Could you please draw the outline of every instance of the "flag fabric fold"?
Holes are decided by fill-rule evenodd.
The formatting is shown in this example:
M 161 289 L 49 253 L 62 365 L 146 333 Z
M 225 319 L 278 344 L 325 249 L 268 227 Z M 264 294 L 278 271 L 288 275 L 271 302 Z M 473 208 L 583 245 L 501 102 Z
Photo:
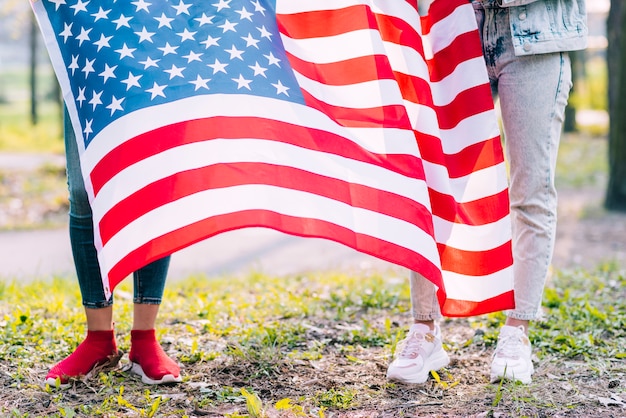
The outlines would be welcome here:
M 469 316 L 513 307 L 511 239 L 506 172 L 496 119 L 472 8 L 465 0 L 434 1 L 428 16 L 419 17 L 415 0 L 221 0 L 214 2 L 123 0 L 37 0 L 31 2 L 45 40 L 78 141 L 82 169 L 94 216 L 95 243 L 107 295 L 130 273 L 148 263 L 217 234 L 244 227 L 264 227 L 299 236 L 325 238 L 421 273 L 437 286 L 443 315 Z

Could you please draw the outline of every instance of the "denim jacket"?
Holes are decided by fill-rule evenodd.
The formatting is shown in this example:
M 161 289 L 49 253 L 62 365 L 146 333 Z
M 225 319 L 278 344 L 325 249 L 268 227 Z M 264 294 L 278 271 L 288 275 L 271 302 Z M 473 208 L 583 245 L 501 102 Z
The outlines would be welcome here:
M 577 50 L 585 49 L 587 45 L 587 36 L 588 32 L 585 0 L 496 0 L 502 8 L 509 8 L 509 15 L 514 48 L 517 56 Z

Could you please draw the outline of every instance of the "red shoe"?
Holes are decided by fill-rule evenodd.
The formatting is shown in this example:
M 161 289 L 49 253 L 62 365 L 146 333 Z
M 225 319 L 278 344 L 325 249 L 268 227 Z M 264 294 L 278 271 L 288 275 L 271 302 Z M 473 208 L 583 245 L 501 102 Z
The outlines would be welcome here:
M 86 339 L 78 346 L 74 352 L 63 360 L 52 367 L 46 376 L 45 383 L 53 387 L 57 386 L 57 378 L 60 382 L 60 388 L 66 389 L 70 386 L 70 379 L 76 379 L 86 375 L 97 367 L 105 365 L 107 368 L 115 366 L 119 360 L 119 354 L 117 348 L 113 329 L 103 331 L 88 331 Z
M 155 330 L 131 330 L 131 347 L 129 357 L 131 364 L 130 371 L 140 376 L 143 383 L 152 385 L 170 383 L 177 383 L 183 381 L 180 372 L 180 368 L 175 361 L 168 357 L 156 339 Z

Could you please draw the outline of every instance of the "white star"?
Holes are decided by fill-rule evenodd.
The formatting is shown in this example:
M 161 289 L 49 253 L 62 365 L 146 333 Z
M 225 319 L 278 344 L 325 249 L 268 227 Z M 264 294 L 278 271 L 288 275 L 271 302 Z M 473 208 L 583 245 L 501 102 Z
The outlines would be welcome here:
M 85 93 L 86 87 L 79 87 L 79 93 L 76 99 L 79 103 L 79 107 L 82 107 L 83 101 L 87 100 L 86 99 Z
M 148 3 L 144 0 L 138 0 L 130 3 L 136 6 L 136 12 L 138 12 L 140 10 L 144 10 L 149 13 L 149 9 L 148 8 L 151 4 L 152 3 Z
M 187 55 L 183 56 L 183 58 L 186 58 L 188 62 L 189 63 L 193 61 L 199 61 L 201 62 L 200 56 L 203 55 L 202 53 L 198 54 L 192 51 L 189 51 L 191 52 Z
M 205 24 L 210 24 L 214 23 L 212 21 L 215 16 L 208 17 L 204 12 L 201 17 L 202 18 L 198 18 L 194 19 L 194 20 L 198 21 L 200 26 L 202 26 Z
M 212 68 L 213 68 L 213 75 L 214 75 L 218 72 L 222 72 L 226 74 L 227 73 L 225 69 L 225 67 L 229 64 L 225 63 L 221 63 L 218 59 L 215 59 L 215 63 L 213 64 L 208 64 L 206 65 Z
M 166 97 L 163 91 L 165 89 L 166 85 L 161 86 L 154 82 L 153 87 L 150 89 L 145 90 L 150 93 L 151 93 L 151 100 L 152 100 L 158 96 L 160 96 L 164 98 Z
M 256 62 L 254 66 L 249 66 L 249 68 L 253 69 L 254 73 L 255 76 L 260 75 L 261 75 L 266 78 L 265 71 L 267 71 L 267 68 L 262 67 Z
M 125 57 L 129 57 L 134 58 L 133 52 L 136 51 L 136 48 L 128 48 L 128 46 L 124 43 L 122 48 L 114 51 L 120 54 L 120 59 L 122 59 Z
M 79 56 L 77 54 L 76 56 L 72 55 L 72 61 L 68 68 L 72 70 L 72 75 L 74 75 L 75 71 L 75 70 L 79 68 L 78 61 Z
M 161 50 L 162 51 L 164 56 L 170 54 L 176 54 L 176 49 L 178 49 L 178 46 L 171 46 L 167 41 L 166 44 L 164 47 L 158 47 L 157 49 Z
M 104 78 L 103 83 L 103 84 L 106 83 L 109 78 L 117 78 L 114 74 L 114 72 L 117 67 L 117 65 L 111 67 L 107 64 L 105 62 L 105 70 L 101 73 L 98 75 Z
M 243 8 L 239 11 L 234 11 L 240 15 L 240 20 L 246 19 L 250 21 L 252 21 L 251 17 L 253 14 L 249 12 L 244 8 L 246 7 L 241 7 Z
M 70 37 L 73 36 L 71 31 L 72 25 L 73 27 L 73 22 L 68 25 L 69 24 L 64 23 L 64 29 L 60 34 L 59 32 L 59 36 L 64 38 L 64 44 L 67 40 L 69 36 Z
M 181 42 L 183 42 L 186 40 L 195 40 L 194 37 L 194 35 L 198 32 L 191 32 L 186 28 L 183 29 L 185 30 L 181 33 L 177 33 L 177 35 L 181 37 Z
M 209 88 L 207 84 L 210 80 L 211 79 L 204 79 L 199 76 L 201 75 L 197 75 L 197 77 L 195 81 L 190 81 L 191 84 L 194 84 L 195 88 L 194 92 L 195 91 L 199 90 L 200 88 L 204 88 L 208 90 L 209 90 Z
M 139 63 L 144 65 L 144 69 L 146 69 L 152 67 L 158 67 L 157 63 L 161 60 L 160 59 L 154 60 L 149 57 L 147 57 L 145 61 L 140 61 Z
M 116 29 L 120 29 L 122 27 L 126 27 L 130 28 L 129 22 L 132 18 L 132 15 L 131 17 L 127 17 L 123 15 L 119 15 L 121 16 L 117 19 L 116 20 L 112 20 L 113 23 L 116 23 Z
M 76 38 L 78 41 L 79 39 L 79 46 L 81 46 L 84 41 L 90 41 L 89 34 L 91 32 L 92 28 L 91 28 L 87 30 L 85 28 L 81 28 L 81 32 Z
M 66 1 L 64 0 L 50 0 L 50 2 L 55 4 L 55 11 L 57 11 L 60 5 L 66 4 Z
M 81 1 L 83 0 L 78 0 L 78 2 L 74 5 L 68 6 L 73 9 L 74 9 L 74 15 L 81 11 L 87 12 L 87 8 L 86 7 L 89 3 L 89 1 L 85 2 Z
M 152 36 L 156 35 L 155 34 L 154 32 L 148 32 L 144 26 L 141 32 L 134 32 L 135 34 L 139 36 L 139 43 L 140 43 L 146 40 L 152 43 Z
M 174 20 L 174 18 L 168 18 L 163 12 L 160 17 L 155 17 L 155 21 L 156 19 L 159 23 L 158 28 L 165 26 L 171 29 L 172 29 L 170 22 Z
M 250 86 L 249 85 L 252 81 L 253 80 L 248 80 L 246 79 L 240 74 L 239 78 L 236 79 L 234 78 L 231 80 L 235 81 L 238 85 L 237 89 L 246 88 L 249 90 L 251 90 Z
M 186 67 L 184 67 L 180 68 L 175 65 L 172 65 L 171 69 L 167 70 L 163 70 L 170 75 L 169 78 L 170 80 L 174 78 L 175 77 L 179 77 L 184 78 L 182 71 L 184 71 Z
M 183 13 L 189 15 L 189 11 L 188 10 L 191 6 L 191 4 L 186 4 L 181 1 L 180 2 L 177 6 L 172 5 L 172 7 L 176 9 L 177 12 L 176 15 L 182 14 Z
M 101 8 L 103 7 L 99 7 L 99 9 L 97 13 L 90 15 L 96 18 L 95 19 L 94 21 L 98 21 L 100 19 L 108 19 L 108 13 L 112 12 L 111 11 L 110 9 L 105 11 Z
M 141 74 L 137 76 L 136 76 L 129 72 L 128 78 L 124 80 L 121 80 L 121 82 L 127 85 L 126 91 L 127 91 L 132 87 L 141 87 L 138 81 L 143 75 Z
M 270 51 L 269 55 L 264 55 L 264 57 L 268 59 L 268 65 L 275 65 L 279 67 L 280 69 L 280 63 L 279 65 L 280 59 L 277 58 L 272 55 L 274 54 Z
M 90 72 L 95 72 L 95 71 L 93 67 L 94 61 L 95 63 L 95 58 L 92 60 L 86 59 L 86 61 L 85 65 L 81 71 L 85 73 L 85 78 L 87 78 Z
M 101 96 L 103 93 L 103 91 L 102 91 L 98 93 L 94 91 L 93 97 L 92 98 L 88 103 L 92 105 L 92 110 L 96 110 L 95 109 L 98 105 L 102 104 L 101 97 Z
M 254 0 L 256 1 L 252 1 L 252 3 L 255 7 L 255 12 L 259 12 L 263 15 L 265 15 L 265 9 L 263 8 L 258 0 Z
M 287 96 L 289 96 L 288 91 L 289 89 L 290 88 L 283 85 L 282 84 L 280 80 L 278 80 L 278 82 L 276 84 L 272 83 L 272 87 L 273 85 L 275 87 L 277 91 L 276 93 L 277 95 L 284 94 Z
M 207 49 L 211 46 L 219 46 L 218 41 L 222 38 L 213 38 L 213 37 L 209 35 L 207 38 L 207 40 L 205 41 L 200 42 L 200 43 L 205 45 L 205 49 Z
M 93 119 L 89 120 L 86 120 L 85 123 L 85 128 L 83 131 L 86 137 L 89 137 L 89 134 L 93 133 L 91 126 L 93 122 Z
M 259 28 L 257 27 L 261 34 L 260 36 L 263 38 L 268 38 L 266 39 L 271 40 L 272 34 L 268 31 L 266 30 L 265 26 L 263 26 Z
M 106 108 L 111 110 L 111 117 L 117 110 L 122 111 L 123 111 L 123 109 L 121 105 L 122 102 L 125 98 L 118 99 L 114 96 L 112 96 L 112 101 L 110 105 L 106 106 Z
M 231 31 L 236 32 L 235 27 L 238 24 L 236 23 L 232 23 L 230 22 L 226 19 L 223 25 L 218 25 L 219 28 L 222 28 L 224 34 L 225 33 L 228 31 Z
M 109 41 L 113 38 L 113 36 L 105 37 L 104 34 L 101 34 L 101 36 L 99 40 L 93 43 L 98 46 L 97 51 L 99 51 L 104 47 L 110 47 Z
M 254 38 L 249 33 L 247 37 L 242 37 L 242 39 L 246 41 L 246 47 L 254 46 L 254 47 L 258 49 L 259 48 L 257 44 L 260 42 L 260 41 Z
M 224 8 L 230 8 L 229 4 L 231 0 L 220 0 L 219 3 L 215 3 L 211 5 L 216 7 L 218 12 Z
M 243 50 L 239 50 L 233 45 L 230 50 L 225 50 L 226 53 L 227 51 L 230 55 L 230 58 L 231 60 L 235 58 L 237 58 L 243 61 L 242 55 L 244 51 Z

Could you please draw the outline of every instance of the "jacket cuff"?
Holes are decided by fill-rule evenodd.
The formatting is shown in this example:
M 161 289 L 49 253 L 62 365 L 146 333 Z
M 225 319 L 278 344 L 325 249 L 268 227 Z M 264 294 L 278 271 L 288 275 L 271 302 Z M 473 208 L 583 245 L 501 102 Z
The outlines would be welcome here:
M 497 0 L 498 4 L 502 7 L 507 7 L 522 6 L 537 2 L 538 0 Z

